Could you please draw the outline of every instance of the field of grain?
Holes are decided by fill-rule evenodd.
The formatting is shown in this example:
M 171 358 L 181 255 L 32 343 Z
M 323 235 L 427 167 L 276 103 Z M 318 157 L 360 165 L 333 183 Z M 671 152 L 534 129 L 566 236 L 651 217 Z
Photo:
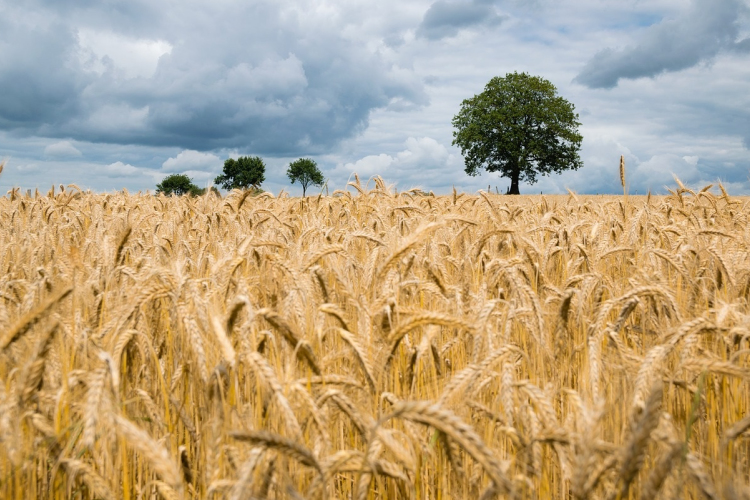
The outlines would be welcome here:
M 75 187 L 30 196 L 13 190 L 0 203 L 0 499 L 125 498 L 388 499 L 593 498 L 750 498 L 750 260 L 749 201 L 714 190 L 694 192 L 681 185 L 669 197 L 521 196 L 397 193 L 378 178 L 366 186 L 357 180 L 344 192 L 304 199 L 232 192 L 223 199 L 211 193 L 199 198 L 83 193 Z

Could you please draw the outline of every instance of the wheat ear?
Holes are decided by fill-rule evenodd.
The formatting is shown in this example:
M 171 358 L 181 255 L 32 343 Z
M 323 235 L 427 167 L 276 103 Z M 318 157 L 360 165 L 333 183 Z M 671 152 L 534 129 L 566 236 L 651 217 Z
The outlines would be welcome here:
M 106 385 L 107 377 L 110 372 L 106 366 L 102 366 L 92 374 L 84 407 L 84 421 L 82 441 L 83 445 L 89 447 L 93 447 L 96 440 L 96 433 L 102 404 L 106 397 Z
M 361 451 L 355 450 L 341 450 L 326 458 L 321 465 L 325 472 L 325 476 L 317 476 L 312 482 L 308 491 L 308 498 L 321 498 L 322 486 L 331 482 L 337 474 L 347 472 L 362 472 L 364 468 L 364 455 Z
M 356 337 L 349 331 L 343 328 L 334 327 L 337 332 L 338 332 L 342 339 L 348 343 L 354 352 L 358 361 L 359 361 L 365 376 L 366 381 L 372 392 L 376 392 L 375 380 L 373 375 L 374 371 L 373 367 L 366 354 L 365 346 L 363 346 L 361 340 Z
M 228 434 L 235 440 L 261 446 L 278 451 L 284 455 L 288 456 L 302 464 L 315 469 L 322 477 L 324 474 L 322 467 L 312 452 L 296 442 L 278 434 L 267 431 L 233 431 Z
M 693 478 L 698 484 L 703 495 L 710 500 L 715 500 L 719 498 L 716 489 L 703 464 L 699 457 L 692 453 L 688 453 L 686 459 L 687 467 Z
M 626 498 L 631 483 L 642 466 L 645 456 L 649 439 L 652 432 L 657 426 L 659 421 L 663 392 L 662 381 L 658 381 L 653 387 L 638 422 L 634 425 L 630 436 L 622 450 L 620 460 L 619 482 L 620 486 L 617 497 Z M 636 411 L 639 411 L 639 407 L 635 406 Z
M 239 470 L 239 479 L 233 484 L 229 494 L 230 500 L 241 500 L 247 497 L 247 492 L 252 485 L 253 474 L 262 457 L 267 452 L 266 448 L 256 448 L 251 451 L 247 460 L 242 465 Z
M 120 415 L 114 416 L 117 429 L 122 435 L 127 443 L 140 452 L 164 481 L 173 489 L 178 492 L 183 492 L 183 484 L 180 472 L 165 448 L 154 440 L 148 433 Z
M 339 390 L 331 389 L 320 397 L 316 403 L 320 407 L 329 399 L 334 402 L 341 411 L 346 414 L 357 429 L 366 439 L 367 431 L 373 424 L 373 420 L 371 416 L 359 412 L 351 400 Z
M 390 346 L 388 356 L 385 363 L 387 369 L 403 337 L 412 330 L 418 327 L 426 325 L 439 325 L 451 328 L 463 329 L 470 331 L 474 330 L 473 325 L 462 320 L 443 313 L 423 311 L 417 314 L 408 321 L 398 327 L 389 337 Z
M 641 496 L 641 500 L 652 500 L 657 496 L 664 482 L 673 468 L 673 463 L 679 456 L 683 449 L 682 443 L 672 443 L 669 448 L 657 461 L 652 468 L 647 479 L 643 485 Z
M 108 500 L 115 500 L 116 496 L 111 489 L 110 484 L 89 464 L 80 460 L 70 459 L 65 459 L 60 462 L 69 476 L 73 478 L 80 476 L 83 481 L 94 496 Z
M 730 428 L 725 431 L 724 436 L 725 440 L 733 440 L 735 439 L 747 431 L 750 427 L 750 414 L 745 417 L 731 426 Z
M 442 432 L 447 436 L 455 441 L 475 460 L 482 466 L 494 482 L 502 491 L 512 493 L 514 488 L 512 483 L 503 472 L 503 468 L 500 462 L 495 457 L 495 453 L 489 449 L 475 431 L 452 412 L 426 400 L 425 402 L 400 402 L 394 405 L 392 413 L 382 418 L 377 425 L 381 425 L 385 422 L 394 418 L 401 418 L 430 426 Z
M 0 350 L 5 350 L 11 344 L 17 340 L 23 335 L 39 321 L 44 317 L 51 308 L 60 302 L 72 292 L 72 287 L 70 287 L 53 296 L 43 303 L 28 313 L 9 329 L 0 342 Z
M 296 438 L 301 438 L 302 432 L 297 419 L 288 400 L 284 395 L 282 387 L 272 368 L 268 362 L 262 355 L 257 352 L 249 352 L 246 357 L 250 365 L 260 380 L 262 380 L 275 397 L 282 411 L 286 425 L 290 432 Z
M 24 371 L 22 378 L 23 382 L 21 386 L 22 390 L 21 398 L 24 403 L 28 403 L 37 391 L 41 388 L 43 381 L 43 376 L 46 358 L 51 343 L 59 327 L 59 323 L 56 323 L 46 331 L 38 342 L 34 352 Z
M 309 345 L 303 341 L 293 329 L 289 323 L 276 312 L 268 308 L 264 308 L 257 311 L 256 315 L 263 318 L 277 330 L 296 352 L 297 356 L 301 361 L 305 361 L 316 375 L 321 375 L 321 371 L 318 365 L 313 352 Z

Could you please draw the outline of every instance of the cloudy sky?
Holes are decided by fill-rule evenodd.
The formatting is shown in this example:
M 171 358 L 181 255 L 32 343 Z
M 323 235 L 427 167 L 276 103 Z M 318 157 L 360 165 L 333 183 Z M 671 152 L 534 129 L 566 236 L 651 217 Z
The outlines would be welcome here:
M 267 162 L 266 189 L 301 194 L 298 185 L 290 186 L 285 174 L 289 161 L 304 156 L 316 159 L 333 189 L 343 188 L 355 171 L 364 179 L 377 174 L 401 189 L 417 187 L 443 194 L 453 187 L 470 192 L 496 186 L 503 192 L 510 182 L 494 173 L 466 176 L 460 151 L 452 145 L 452 120 L 462 101 L 480 92 L 492 77 L 523 71 L 549 79 L 580 113 L 583 168 L 541 179 L 536 185 L 521 184 L 521 192 L 619 192 L 618 156 L 625 155 L 631 192 L 661 191 L 674 184 L 672 173 L 695 187 L 721 180 L 732 194 L 750 193 L 750 0 L 189 0 L 0 0 L 0 158 L 7 161 L 0 179 L 0 193 L 13 187 L 49 189 L 50 184 L 70 184 L 99 191 L 151 189 L 169 173 L 187 173 L 199 186 L 207 186 L 221 170 L 225 158 L 260 154 Z

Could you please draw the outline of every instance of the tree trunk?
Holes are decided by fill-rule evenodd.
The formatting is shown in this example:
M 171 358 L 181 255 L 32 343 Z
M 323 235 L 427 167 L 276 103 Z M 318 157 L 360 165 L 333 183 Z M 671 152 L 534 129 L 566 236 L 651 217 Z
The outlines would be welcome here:
M 306 185 L 304 184 L 302 184 L 303 190 L 303 198 L 306 197 Z
M 519 180 L 520 172 L 518 171 L 514 171 L 511 176 L 511 185 L 508 194 L 514 195 L 518 195 L 520 194 L 519 187 Z

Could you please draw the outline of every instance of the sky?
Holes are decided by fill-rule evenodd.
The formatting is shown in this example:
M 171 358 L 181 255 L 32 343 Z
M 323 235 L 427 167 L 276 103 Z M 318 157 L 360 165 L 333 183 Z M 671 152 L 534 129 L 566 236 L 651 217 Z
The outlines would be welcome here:
M 227 158 L 257 154 L 267 162 L 265 190 L 301 195 L 300 184 L 291 185 L 285 173 L 289 162 L 304 156 L 316 160 L 332 190 L 344 188 L 356 172 L 363 182 L 377 174 L 399 190 L 415 188 L 442 193 L 486 189 L 505 191 L 511 182 L 495 173 L 467 176 L 460 150 L 454 146 L 452 120 L 464 100 L 482 92 L 489 79 L 516 71 L 544 77 L 579 113 L 582 169 L 538 178 L 536 185 L 521 184 L 521 193 L 619 193 L 619 155 L 625 158 L 629 193 L 663 193 L 675 184 L 673 174 L 693 188 L 721 182 L 731 194 L 750 194 L 750 0 L 266 0 L 0 0 L 0 158 L 6 161 L 0 180 L 0 195 L 15 186 L 30 189 L 71 184 L 96 191 L 151 191 L 168 174 L 185 173 L 200 187 L 211 185 Z

